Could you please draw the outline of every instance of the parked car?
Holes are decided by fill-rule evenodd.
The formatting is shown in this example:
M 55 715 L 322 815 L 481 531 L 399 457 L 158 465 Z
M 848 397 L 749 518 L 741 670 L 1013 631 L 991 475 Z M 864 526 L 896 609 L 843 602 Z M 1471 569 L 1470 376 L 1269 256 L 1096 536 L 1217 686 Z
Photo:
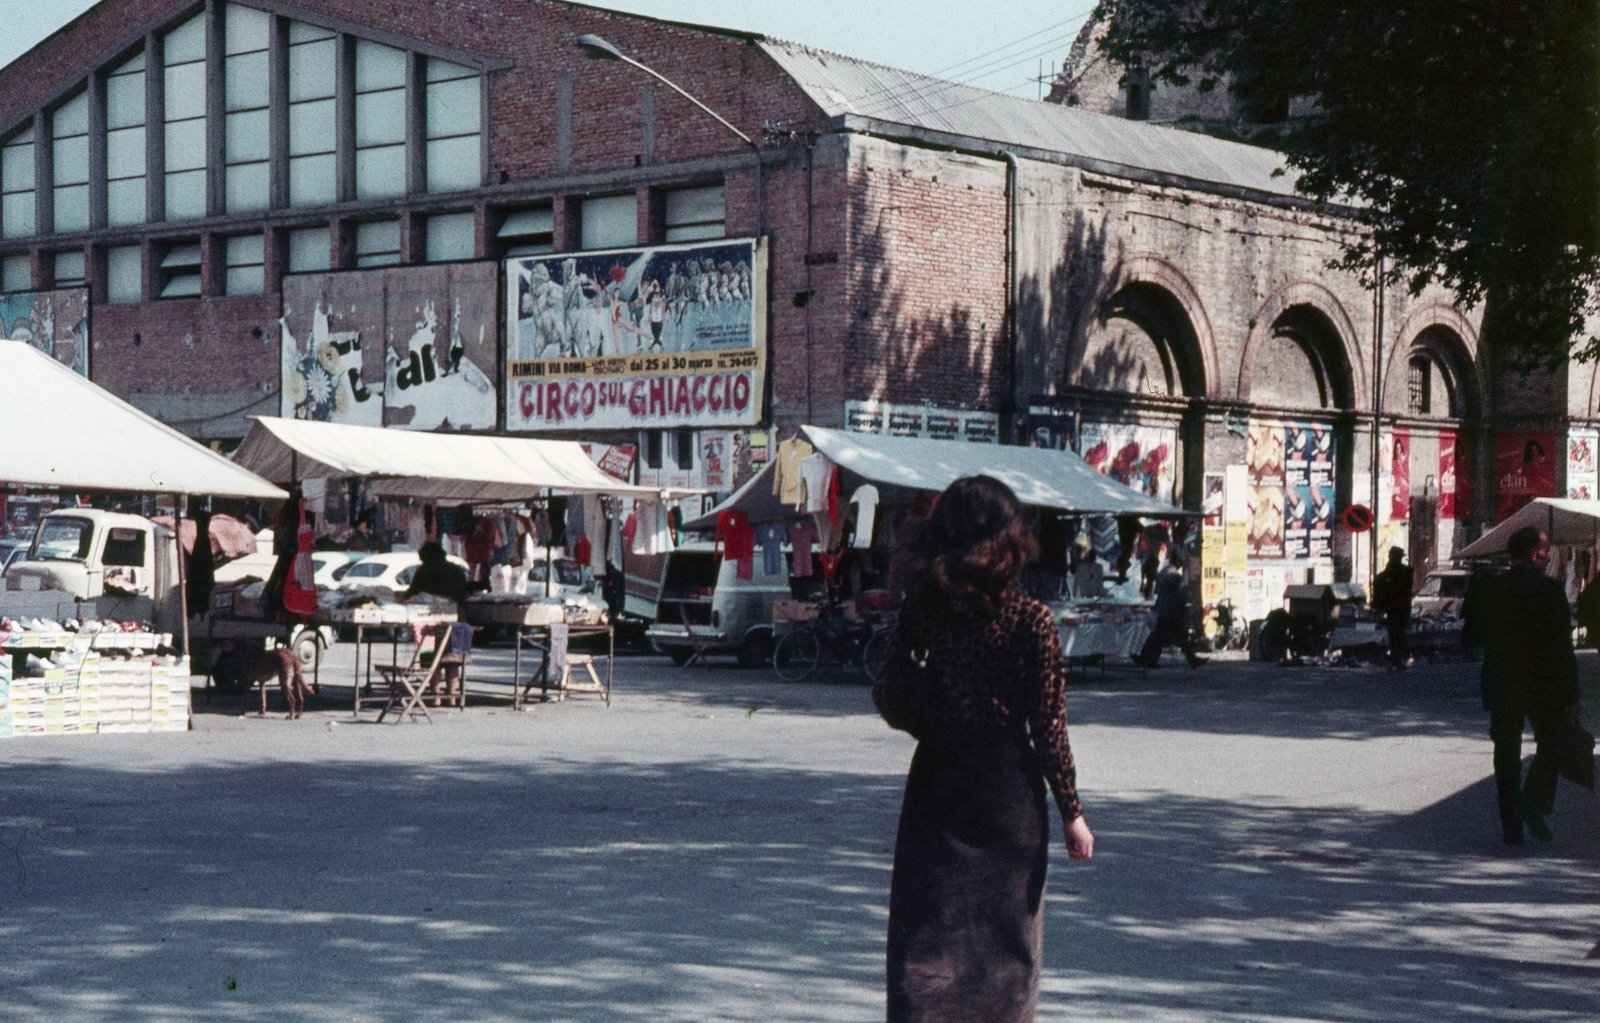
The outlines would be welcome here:
M 17 562 L 25 559 L 32 540 L 22 539 L 15 540 L 0 540 L 0 574 L 3 574 L 4 569 Z
M 792 597 L 787 568 L 779 574 L 767 575 L 761 551 L 756 553 L 751 580 L 737 579 L 737 562 L 723 560 L 710 543 L 699 542 L 682 546 L 667 554 L 664 578 L 655 607 L 654 623 L 646 630 L 646 636 L 658 651 L 668 654 L 677 664 L 687 663 L 698 647 L 709 653 L 734 653 L 743 667 L 758 667 L 770 663 L 773 647 L 773 601 Z
M 1412 616 L 1430 616 L 1461 613 L 1471 574 L 1468 569 L 1441 569 L 1429 573 L 1412 601 Z
M 349 591 L 387 591 L 398 600 L 410 584 L 421 564 L 420 557 L 414 552 L 368 554 L 343 569 L 336 585 L 341 589 Z M 450 556 L 449 561 L 465 570 L 469 567 L 462 559 Z

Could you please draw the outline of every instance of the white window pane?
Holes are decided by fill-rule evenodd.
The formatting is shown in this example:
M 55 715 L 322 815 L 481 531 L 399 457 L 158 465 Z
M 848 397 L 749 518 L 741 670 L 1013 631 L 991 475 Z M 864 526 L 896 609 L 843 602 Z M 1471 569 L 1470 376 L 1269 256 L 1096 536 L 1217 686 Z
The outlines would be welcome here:
M 270 195 L 270 164 L 265 162 L 228 166 L 225 171 L 226 207 L 228 213 L 241 213 L 263 210 L 268 207 Z
M 475 247 L 475 216 L 471 213 L 456 214 L 430 217 L 426 223 L 427 259 L 432 262 L 473 259 Z
M 145 78 L 143 73 L 113 77 L 107 81 L 107 126 L 112 129 L 143 125 L 145 121 Z
M 289 50 L 289 97 L 291 102 L 333 96 L 335 88 L 335 43 L 332 39 L 322 42 L 292 46 Z
M 144 127 L 136 127 L 107 132 L 107 174 L 110 179 L 119 179 L 142 175 L 146 167 L 146 136 Z
M 54 189 L 54 229 L 56 233 L 87 230 L 89 226 L 89 191 L 88 184 L 58 188 Z
M 290 105 L 289 149 L 292 156 L 331 152 L 335 149 L 336 108 L 334 99 L 314 102 L 301 103 Z
M 555 251 L 553 243 L 546 242 L 538 244 L 515 245 L 507 248 L 503 254 L 507 257 L 512 257 L 547 254 Z
M 356 90 L 362 92 L 399 87 L 404 88 L 406 77 L 406 55 L 404 51 L 359 38 L 356 44 Z
M 165 185 L 166 220 L 176 220 L 198 218 L 206 215 L 206 173 L 202 170 L 166 174 Z
M 26 255 L 5 257 L 0 264 L 0 290 L 10 292 L 32 290 L 31 258 Z
M 205 59 L 206 43 L 205 20 L 204 14 L 199 14 L 166 34 L 163 40 L 163 51 L 164 63 L 168 65 L 191 61 L 200 61 Z
M 194 63 L 166 68 L 164 74 L 164 120 L 171 121 L 205 117 L 206 111 L 206 87 L 204 63 Z
M 34 192 L 14 192 L 5 196 L 0 206 L 0 233 L 9 238 L 30 236 L 36 233 L 36 213 Z
M 262 235 L 247 235 L 228 238 L 226 245 L 226 260 L 229 267 L 252 265 L 260 265 L 264 263 L 264 239 Z
M 225 69 L 225 100 L 227 110 L 246 110 L 267 107 L 270 97 L 268 63 L 268 53 L 258 52 L 227 58 Z
M 171 277 L 161 293 L 160 298 L 193 297 L 201 295 L 201 278 L 199 274 L 186 275 Z
M 360 150 L 356 154 L 356 174 L 357 198 L 364 199 L 399 196 L 405 194 L 406 184 L 405 161 L 405 147 L 402 145 Z
M 513 211 L 507 214 L 497 235 L 498 239 L 528 235 L 553 233 L 553 211 L 549 209 Z
M 54 265 L 53 280 L 57 286 L 81 283 L 86 279 L 85 270 L 85 257 L 82 251 L 56 253 L 54 257 Z
M 53 135 L 58 139 L 69 136 L 88 134 L 88 102 L 86 93 L 81 93 L 56 109 L 52 116 Z
M 665 233 L 665 242 L 683 242 L 707 239 L 713 239 L 725 237 L 725 227 L 722 222 L 715 223 L 667 227 Z
M 668 227 L 721 221 L 725 220 L 725 209 L 724 190 L 722 185 L 702 188 L 673 190 L 667 193 L 665 204 L 665 222 Z
M 404 142 L 406 135 L 405 89 L 400 89 L 356 95 L 356 146 L 363 147 Z
M 224 15 L 224 26 L 226 53 L 230 55 L 266 49 L 268 45 L 270 16 L 263 11 L 231 3 L 226 5 Z
M 146 70 L 145 53 L 141 51 L 122 64 L 116 67 L 110 74 L 117 75 L 129 75 Z
M 53 166 L 54 184 L 61 185 L 86 183 L 88 179 L 88 136 L 77 136 L 72 138 L 58 139 L 53 143 Z
M 359 256 L 392 252 L 398 253 L 400 245 L 399 240 L 399 223 L 395 221 L 380 221 L 359 224 L 357 228 L 356 251 Z
M 11 192 L 35 188 L 34 145 L 9 145 L 0 150 L 0 190 Z
M 325 228 L 295 230 L 289 234 L 289 273 L 325 271 L 329 269 L 331 252 L 329 231 Z
M 206 167 L 206 121 L 202 118 L 193 120 L 166 124 L 165 132 L 165 164 L 168 171 L 183 171 Z
M 316 40 L 333 38 L 333 33 L 329 30 L 292 20 L 289 27 L 289 43 L 296 44 Z
M 290 205 L 295 206 L 322 205 L 334 202 L 337 196 L 336 177 L 336 158 L 332 155 L 320 155 L 290 159 Z
M 185 245 L 181 245 L 170 248 L 163 258 L 160 265 L 162 269 L 197 267 L 201 265 L 202 259 L 202 249 L 199 243 Z
M 476 78 L 427 85 L 426 132 L 430 139 L 478 132 L 480 124 L 479 106 L 480 88 Z
M 147 220 L 146 203 L 146 177 L 141 176 L 107 182 L 108 202 L 108 222 L 110 226 L 126 226 L 140 224 Z
M 586 249 L 597 249 L 633 246 L 638 242 L 637 203 L 633 194 L 583 200 L 581 207 L 581 248 Z
M 226 270 L 225 283 L 225 294 L 230 295 L 261 295 L 264 291 L 264 270 L 261 265 L 241 267 L 230 267 Z
M 270 134 L 269 111 L 264 109 L 225 115 L 225 150 L 227 163 L 250 162 L 269 159 L 270 153 Z
M 473 69 L 441 60 L 430 58 L 427 62 L 427 81 L 436 82 L 476 76 L 477 72 Z
M 141 298 L 141 282 L 142 270 L 141 249 L 137 246 L 126 246 L 107 250 L 107 301 L 115 304 L 140 302 Z
M 438 192 L 473 189 L 482 185 L 481 156 L 479 137 L 475 135 L 428 142 L 426 151 L 427 169 L 427 191 Z

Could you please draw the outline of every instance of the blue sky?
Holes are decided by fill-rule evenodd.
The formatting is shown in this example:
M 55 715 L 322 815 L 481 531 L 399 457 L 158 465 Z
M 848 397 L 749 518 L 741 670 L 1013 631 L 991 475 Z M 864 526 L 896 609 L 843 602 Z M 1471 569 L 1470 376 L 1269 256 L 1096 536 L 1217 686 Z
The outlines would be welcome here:
M 1094 5 L 1092 0 L 1009 0 L 995 7 L 961 0 L 620 0 L 596 5 L 666 19 L 754 31 L 909 70 L 951 78 L 1016 95 L 1037 96 L 1041 60 L 1046 74 L 1060 67 L 1081 24 Z M 94 0 L 3 0 L 5 31 L 0 37 L 0 65 L 6 64 L 94 4 Z

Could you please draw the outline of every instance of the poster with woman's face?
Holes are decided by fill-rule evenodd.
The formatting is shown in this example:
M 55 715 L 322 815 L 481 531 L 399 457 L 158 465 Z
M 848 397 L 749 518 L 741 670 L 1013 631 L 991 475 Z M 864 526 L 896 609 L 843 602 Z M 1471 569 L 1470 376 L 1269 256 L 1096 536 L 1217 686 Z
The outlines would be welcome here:
M 1493 442 L 1494 458 L 1495 521 L 1501 521 L 1537 497 L 1555 497 L 1554 461 L 1549 454 L 1554 448 L 1554 433 L 1548 430 L 1509 431 L 1495 435 Z

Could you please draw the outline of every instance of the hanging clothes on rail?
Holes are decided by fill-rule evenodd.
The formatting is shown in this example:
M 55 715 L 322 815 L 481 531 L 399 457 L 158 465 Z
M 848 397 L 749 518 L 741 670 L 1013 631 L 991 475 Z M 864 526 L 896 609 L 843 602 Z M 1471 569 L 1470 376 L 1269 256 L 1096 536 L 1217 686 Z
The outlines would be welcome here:
M 813 454 L 814 450 L 811 444 L 797 436 L 783 442 L 778 447 L 775 462 L 773 492 L 782 504 L 800 507 L 803 495 L 803 483 L 799 468 L 802 462 Z

